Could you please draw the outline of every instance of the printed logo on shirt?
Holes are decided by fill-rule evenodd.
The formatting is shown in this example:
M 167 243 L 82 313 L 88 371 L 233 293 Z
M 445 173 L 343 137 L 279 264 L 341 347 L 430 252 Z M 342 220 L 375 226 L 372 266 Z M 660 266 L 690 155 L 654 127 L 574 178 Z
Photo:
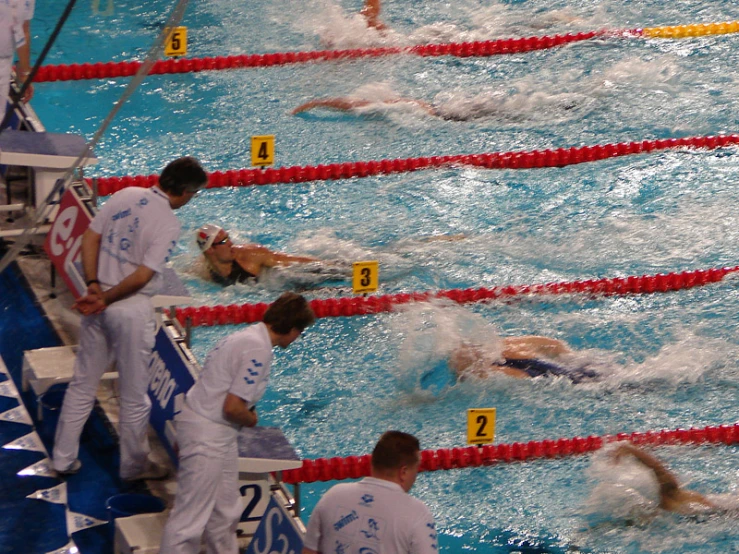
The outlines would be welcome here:
M 426 527 L 427 527 L 433 531 L 429 534 L 429 538 L 433 541 L 430 546 L 437 551 L 438 547 L 436 542 L 437 540 L 437 533 L 435 529 L 435 524 L 436 523 L 432 522 L 430 523 L 426 523 Z
M 138 203 L 141 206 L 146 206 L 148 203 L 149 202 L 148 199 L 144 198 L 141 198 Z
M 169 261 L 169 259 L 173 253 L 176 245 L 176 241 L 171 241 L 171 244 L 169 249 L 168 250 L 167 255 L 165 258 L 165 263 Z
M 120 250 L 125 251 L 126 251 L 132 246 L 132 242 L 128 239 L 124 237 L 120 241 L 119 246 Z
M 114 221 L 125 218 L 131 215 L 131 209 L 129 208 L 124 210 L 123 210 L 112 216 L 111 220 Z
M 379 554 L 379 552 L 371 547 L 364 546 L 359 548 L 358 552 L 360 553 L 358 554 Z
M 251 361 L 254 366 L 258 368 L 263 367 L 263 364 L 254 359 L 251 360 Z
M 334 529 L 338 532 L 349 524 L 359 519 L 358 513 L 353 509 L 351 512 L 345 515 L 341 516 L 337 522 L 333 524 Z
M 128 226 L 129 233 L 133 233 L 138 229 L 140 222 L 140 221 L 139 217 L 135 217 L 134 221 Z
M 360 532 L 365 538 L 370 539 L 380 540 L 381 522 L 384 529 L 384 523 L 373 517 L 368 517 L 363 520 L 362 530 L 360 528 Z
M 336 541 L 335 551 L 334 549 L 335 554 L 345 554 L 347 553 L 350 546 L 350 544 L 343 544 L 341 541 L 337 540 Z
M 361 500 L 359 504 L 366 507 L 371 505 L 374 500 L 374 499 L 373 495 L 367 493 L 362 496 L 360 500 Z

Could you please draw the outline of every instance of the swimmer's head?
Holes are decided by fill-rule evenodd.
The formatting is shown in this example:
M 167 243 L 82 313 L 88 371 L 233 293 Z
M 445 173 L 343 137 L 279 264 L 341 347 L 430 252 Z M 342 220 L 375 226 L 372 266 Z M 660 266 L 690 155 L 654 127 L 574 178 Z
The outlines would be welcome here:
M 196 241 L 201 251 L 204 252 L 212 246 L 217 236 L 223 229 L 217 225 L 211 224 L 206 224 L 196 231 Z
M 449 367 L 458 374 L 463 372 L 482 359 L 483 353 L 478 345 L 463 341 L 461 345 L 452 352 L 449 359 Z

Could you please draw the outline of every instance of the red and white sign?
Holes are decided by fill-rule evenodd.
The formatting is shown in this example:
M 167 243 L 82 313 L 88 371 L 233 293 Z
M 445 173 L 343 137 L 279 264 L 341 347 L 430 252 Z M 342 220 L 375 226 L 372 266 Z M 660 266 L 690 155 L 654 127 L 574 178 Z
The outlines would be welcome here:
M 62 195 L 57 216 L 44 244 L 44 248 L 58 273 L 67 285 L 76 299 L 85 294 L 86 288 L 81 259 L 81 246 L 82 236 L 88 227 L 95 214 L 95 210 L 89 189 L 83 183 L 77 183 L 70 186 L 66 192 Z

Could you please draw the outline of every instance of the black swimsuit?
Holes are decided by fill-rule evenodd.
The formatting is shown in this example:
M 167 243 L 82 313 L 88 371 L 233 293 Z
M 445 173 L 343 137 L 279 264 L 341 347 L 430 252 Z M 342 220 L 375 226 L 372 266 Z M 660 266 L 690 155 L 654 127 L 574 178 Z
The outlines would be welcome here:
M 598 374 L 595 372 L 586 368 L 567 368 L 548 361 L 537 359 L 506 359 L 504 363 L 498 365 L 509 367 L 523 371 L 533 378 L 547 375 L 562 376 L 566 377 L 574 383 L 579 383 L 585 381 L 594 380 L 598 378 Z
M 228 286 L 237 283 L 245 283 L 252 279 L 252 282 L 257 282 L 258 277 L 252 273 L 244 269 L 235 261 L 233 261 L 231 271 L 228 276 L 224 277 L 219 273 L 211 269 L 211 274 L 213 281 L 224 286 Z

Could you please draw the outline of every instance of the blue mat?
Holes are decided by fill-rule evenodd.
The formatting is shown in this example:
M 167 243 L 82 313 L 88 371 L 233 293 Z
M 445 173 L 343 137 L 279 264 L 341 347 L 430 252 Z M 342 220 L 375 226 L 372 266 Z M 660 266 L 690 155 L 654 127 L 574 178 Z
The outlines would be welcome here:
M 26 498 L 37 491 L 54 487 L 62 483 L 61 479 L 48 477 L 19 477 L 16 473 L 44 459 L 44 453 L 0 448 L 0 553 L 43 554 L 64 547 L 68 542 L 66 523 L 66 510 L 107 521 L 105 506 L 106 498 L 122 492 L 131 492 L 119 480 L 117 442 L 110 436 L 104 416 L 96 409 L 88 422 L 82 437 L 80 457 L 84 467 L 81 472 L 67 479 L 68 506 Z M 24 350 L 60 346 L 62 342 L 36 302 L 35 298 L 16 264 L 12 264 L 0 276 L 0 353 L 17 388 L 21 391 L 21 376 Z M 82 554 L 100 554 L 112 552 L 113 548 L 107 526 L 101 525 L 74 533 L 72 538 Z M 1 421 L 0 426 L 0 447 L 31 432 L 31 426 L 20 423 Z M 0 396 L 0 413 L 16 407 L 20 404 L 17 399 Z M 21 399 L 34 420 L 36 399 L 26 392 Z M 50 437 L 42 434 L 42 439 L 49 453 L 51 448 Z

